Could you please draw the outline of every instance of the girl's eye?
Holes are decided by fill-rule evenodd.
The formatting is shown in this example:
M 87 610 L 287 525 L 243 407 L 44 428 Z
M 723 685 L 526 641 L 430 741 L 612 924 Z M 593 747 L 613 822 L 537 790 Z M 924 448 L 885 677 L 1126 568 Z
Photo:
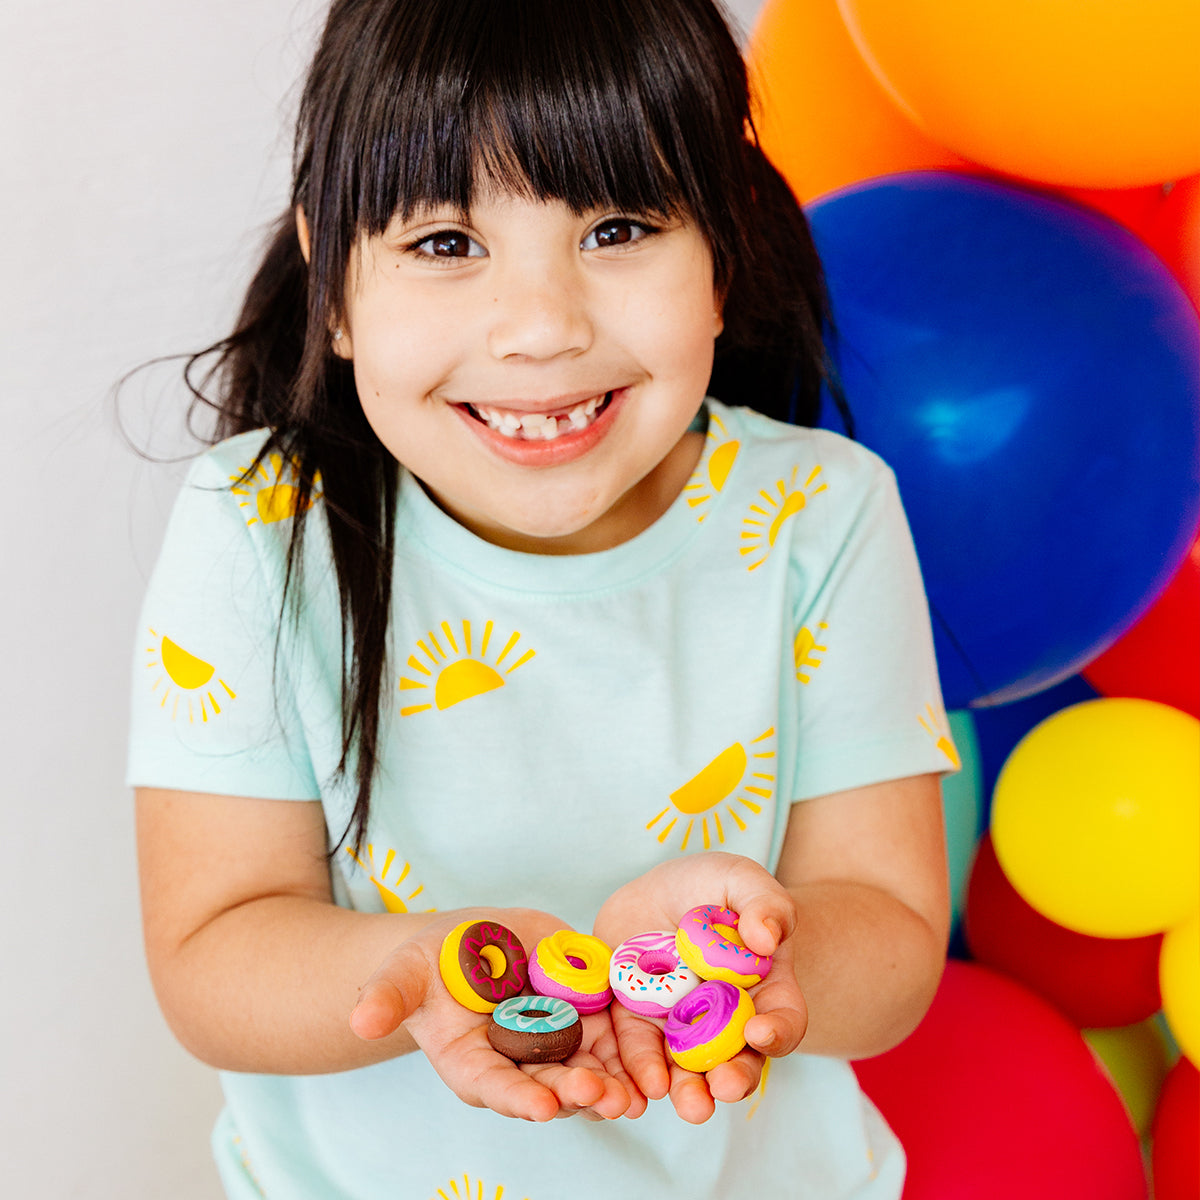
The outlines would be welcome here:
M 588 250 L 622 246 L 641 240 L 654 231 L 652 227 L 644 223 L 627 218 L 614 218 L 605 221 L 598 225 L 586 236 L 581 244 L 583 249 Z
M 480 244 L 461 231 L 445 230 L 428 236 L 413 244 L 412 250 L 421 255 L 440 258 L 454 258 L 483 257 L 486 253 Z

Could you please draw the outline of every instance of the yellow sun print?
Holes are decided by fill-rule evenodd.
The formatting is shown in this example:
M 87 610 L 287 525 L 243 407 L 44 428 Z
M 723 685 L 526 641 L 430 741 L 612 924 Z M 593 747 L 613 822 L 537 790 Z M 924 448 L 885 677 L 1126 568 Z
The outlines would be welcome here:
M 789 480 L 779 479 L 775 485 L 776 495 L 765 489 L 758 492 L 763 504 L 752 503 L 742 525 L 740 555 L 753 558 L 747 564 L 747 570 L 754 570 L 766 561 L 785 523 L 805 508 L 811 498 L 826 490 L 828 485 L 824 483 L 814 486 L 822 470 L 821 465 L 816 465 L 800 488 L 795 485 L 800 466 L 794 467 Z
M 811 681 L 812 673 L 822 665 L 823 659 L 817 656 L 827 653 L 828 646 L 817 642 L 817 636 L 806 626 L 802 626 L 794 640 L 794 660 L 797 680 L 806 685 Z M 828 627 L 825 622 L 819 622 L 817 631 L 825 631 Z
M 375 847 L 369 842 L 366 847 L 367 854 L 365 860 L 351 847 L 346 847 L 346 852 L 363 871 L 367 873 L 378 892 L 386 910 L 391 913 L 405 913 L 413 910 L 411 905 L 424 892 L 424 884 L 413 885 L 414 881 L 410 879 L 411 865 L 407 862 L 399 859 L 394 849 L 388 847 L 381 866 L 375 862 Z M 434 912 L 435 908 L 427 908 L 419 911 Z
M 449 621 L 442 622 L 440 628 L 445 647 L 433 630 L 416 642 L 416 650 L 406 661 L 413 674 L 402 676 L 398 685 L 401 691 L 432 691 L 432 697 L 401 709 L 401 717 L 407 717 L 433 709 L 443 710 L 460 702 L 505 686 L 506 678 L 536 656 L 533 648 L 518 654 L 521 633 L 512 633 L 491 663 L 487 661 L 488 652 L 493 649 L 493 621 L 486 621 L 477 653 L 473 646 L 472 622 L 464 620 L 461 625 L 462 649 Z
M 698 821 L 703 849 L 710 849 L 714 839 L 722 845 L 726 840 L 726 827 L 718 810 L 723 804 L 725 813 L 742 832 L 747 829 L 746 817 L 761 815 L 764 802 L 771 798 L 776 777 L 772 769 L 776 755 L 772 742 L 775 732 L 773 726 L 753 740 L 748 751 L 741 743 L 734 743 L 722 751 L 690 779 L 670 794 L 671 803 L 648 822 L 645 829 L 655 832 L 659 843 L 665 843 L 679 824 L 684 822 L 679 844 L 680 851 L 689 849 Z
M 217 693 L 223 691 L 223 701 L 236 699 L 236 695 L 224 679 L 216 678 L 216 686 L 210 687 L 216 673 L 214 666 L 192 654 L 167 637 L 159 635 L 152 627 L 149 631 L 155 642 L 146 648 L 146 669 L 158 672 L 150 689 L 160 696 L 160 707 L 171 714 L 172 721 L 181 715 L 181 706 L 186 709 L 187 719 L 193 724 L 198 717 L 203 724 L 223 712 Z
M 703 522 L 707 516 L 709 503 L 715 494 L 720 493 L 723 489 L 740 449 L 740 441 L 729 437 L 728 431 L 717 414 L 711 413 L 706 437 L 712 443 L 684 490 L 688 505 L 697 511 L 697 522 Z
M 238 474 L 229 476 L 232 493 L 239 497 L 239 506 L 252 511 L 246 522 L 248 526 L 273 523 L 294 517 L 300 506 L 300 491 L 294 483 L 285 481 L 288 476 L 294 478 L 297 467 L 292 459 L 285 465 L 282 455 L 274 452 L 247 477 L 248 466 Z M 319 495 L 315 492 L 308 497 L 304 510 L 310 508 Z
M 951 736 L 950 732 L 943 719 L 939 717 L 931 705 L 926 704 L 925 715 L 917 715 L 920 724 L 956 770 L 961 768 L 961 760 Z
M 497 1186 L 493 1192 L 489 1187 L 485 1195 L 485 1184 L 480 1180 L 476 1180 L 473 1184 L 469 1176 L 463 1175 L 461 1189 L 458 1180 L 452 1180 L 443 1188 L 439 1188 L 431 1200 L 503 1200 L 505 1192 L 503 1186 Z

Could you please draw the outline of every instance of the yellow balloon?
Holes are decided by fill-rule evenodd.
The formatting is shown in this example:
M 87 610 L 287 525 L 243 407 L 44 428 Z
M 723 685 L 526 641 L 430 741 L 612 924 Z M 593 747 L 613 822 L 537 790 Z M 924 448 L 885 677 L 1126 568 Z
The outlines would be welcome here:
M 836 0 L 766 0 L 747 46 L 747 59 L 757 96 L 755 119 L 761 145 L 801 201 L 806 203 L 844 186 L 886 174 L 921 169 L 944 169 L 965 166 L 964 160 L 928 138 L 892 100 L 858 53 L 838 12 Z
M 1169 1067 L 1168 1049 L 1155 1018 L 1127 1026 L 1084 1030 L 1083 1036 L 1113 1082 L 1125 1105 L 1133 1125 L 1140 1137 L 1146 1136 L 1150 1130 L 1161 1089 Z
M 1176 179 L 1200 171 L 1200 101 L 1197 84 L 1200 55 L 1200 4 L 1192 0 L 838 0 L 848 31 L 881 82 L 932 139 L 971 160 L 1000 171 L 1044 183 L 1093 188 L 1126 188 Z
M 1200 1068 L 1200 913 L 1166 933 L 1160 955 L 1160 985 L 1162 993 L 1164 1014 L 1172 1035 L 1183 1053 Z
M 1029 732 L 1009 755 L 994 789 L 991 832 L 996 853 L 1006 877 L 1029 904 L 1052 921 L 1078 932 L 1101 937 L 1130 938 L 1170 929 L 1190 917 L 1200 905 L 1200 722 L 1180 710 L 1148 700 L 1103 698 L 1060 710 Z

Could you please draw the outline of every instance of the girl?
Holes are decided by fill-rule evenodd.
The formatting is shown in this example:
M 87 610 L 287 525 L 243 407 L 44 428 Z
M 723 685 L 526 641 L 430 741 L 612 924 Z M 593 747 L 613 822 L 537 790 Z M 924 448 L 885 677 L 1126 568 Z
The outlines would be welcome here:
M 754 143 L 742 59 L 711 0 L 335 0 L 302 97 L 293 194 L 214 372 L 218 443 L 197 462 L 175 509 L 143 610 L 129 774 L 136 789 L 147 950 L 161 1006 L 184 1046 L 222 1071 L 227 1103 L 213 1140 L 230 1197 L 611 1197 L 898 1197 L 903 1152 L 857 1088 L 847 1058 L 880 1052 L 908 1034 L 930 1001 L 945 954 L 947 907 L 937 774 L 950 763 L 920 578 L 890 472 L 856 444 L 811 428 L 824 371 L 822 282 L 802 213 Z M 591 929 L 611 945 L 714 901 L 736 909 L 749 948 L 775 955 L 741 1054 L 702 1077 L 668 1063 L 659 1027 L 618 1007 L 586 1018 L 584 1045 L 567 1063 L 519 1068 L 489 1049 L 483 1019 L 450 999 L 436 970 L 441 938 L 468 915 L 490 916 L 513 928 L 528 948 L 557 927 Z

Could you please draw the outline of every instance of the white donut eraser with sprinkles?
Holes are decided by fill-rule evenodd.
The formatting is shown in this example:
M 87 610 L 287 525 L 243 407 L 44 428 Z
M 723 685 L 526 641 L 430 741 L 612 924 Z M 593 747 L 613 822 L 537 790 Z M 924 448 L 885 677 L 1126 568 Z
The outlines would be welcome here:
M 722 980 L 742 988 L 748 988 L 760 982 L 770 970 L 773 958 L 755 954 L 746 948 L 737 931 L 739 915 L 724 906 L 710 904 L 693 907 L 681 919 L 676 936 L 676 945 L 681 959 L 703 979 Z
M 629 938 L 616 947 L 612 954 L 609 977 L 614 999 L 638 1015 L 650 1017 L 665 1017 L 673 1006 L 701 982 L 700 977 L 680 959 L 673 932 L 648 932 Z

